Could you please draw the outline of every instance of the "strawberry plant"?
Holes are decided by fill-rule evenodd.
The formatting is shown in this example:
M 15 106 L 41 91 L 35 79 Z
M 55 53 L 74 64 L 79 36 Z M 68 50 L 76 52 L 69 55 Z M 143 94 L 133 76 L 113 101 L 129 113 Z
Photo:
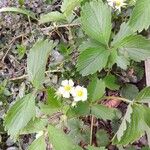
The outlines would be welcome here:
M 118 80 L 119 77 L 118 72 L 128 70 L 134 63 L 138 63 L 150 58 L 150 41 L 147 37 L 143 36 L 143 31 L 149 30 L 150 22 L 150 0 L 139 0 L 135 1 L 113 0 L 104 1 L 100 0 L 63 0 L 59 11 L 53 11 L 46 14 L 42 14 L 38 18 L 34 13 L 22 8 L 8 7 L 0 9 L 0 12 L 12 12 L 21 13 L 28 17 L 29 20 L 35 22 L 40 26 L 42 31 L 51 32 L 57 31 L 59 33 L 62 28 L 67 34 L 67 42 L 64 44 L 61 39 L 60 41 L 39 38 L 34 44 L 27 54 L 27 73 L 23 77 L 27 78 L 32 86 L 28 92 L 21 98 L 17 98 L 15 103 L 8 110 L 4 118 L 4 125 L 5 129 L 12 139 L 17 141 L 21 135 L 30 134 L 36 135 L 34 140 L 28 148 L 30 150 L 45 150 L 51 147 L 56 150 L 79 150 L 83 149 L 92 150 L 101 150 L 108 149 L 108 146 L 112 144 L 119 148 L 127 146 L 138 140 L 147 133 L 148 137 L 150 133 L 150 109 L 148 105 L 150 102 L 150 87 L 144 87 L 141 91 L 133 84 L 127 84 Z M 64 56 L 64 61 L 53 66 L 57 73 L 60 68 L 60 78 L 58 84 L 46 86 L 46 74 L 52 72 L 52 67 L 48 68 L 49 57 L 57 47 Z M 101 119 L 104 122 L 110 122 L 110 127 L 115 126 L 117 130 L 112 130 L 109 134 L 103 129 L 99 128 L 98 124 Z M 129 8 L 132 12 L 129 16 L 122 19 L 118 30 L 115 23 L 120 14 L 127 11 Z M 114 101 L 119 104 L 123 103 L 126 107 L 122 112 L 115 107 L 106 104 L 107 101 Z M 37 96 L 40 92 L 44 92 L 46 100 L 42 101 L 37 100 Z M 115 95 L 110 95 L 108 91 L 121 91 L 121 94 Z M 66 66 L 71 64 L 70 71 Z M 129 89 L 128 92 L 125 88 Z

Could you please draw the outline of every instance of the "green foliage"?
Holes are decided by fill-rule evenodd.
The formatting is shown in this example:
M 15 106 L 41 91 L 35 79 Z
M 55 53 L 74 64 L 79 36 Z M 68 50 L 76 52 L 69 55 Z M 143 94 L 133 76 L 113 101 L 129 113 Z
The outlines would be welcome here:
M 44 40 L 40 40 L 36 42 L 30 51 L 28 56 L 27 63 L 27 69 L 29 77 L 29 79 L 32 83 L 34 87 L 38 89 L 42 87 L 42 84 L 45 78 L 45 71 L 47 60 L 48 57 L 51 51 L 54 47 L 54 43 L 51 41 L 49 42 L 48 40 L 42 41 Z
M 80 55 L 78 59 L 77 66 L 77 70 L 81 72 L 79 73 L 82 74 L 84 76 L 91 74 L 93 74 L 97 72 L 97 71 L 101 71 L 106 65 L 108 60 L 108 55 L 109 57 L 110 52 L 103 47 L 101 46 L 102 47 L 93 48 L 89 48 L 83 51 Z
M 133 109 L 132 111 L 132 106 L 130 105 L 129 104 L 125 115 L 119 128 L 116 134 L 118 140 L 119 142 L 124 134 L 124 132 L 127 128 L 127 123 L 130 123 L 131 121 L 131 116 Z
M 14 140 L 18 136 L 20 131 L 24 128 L 33 117 L 35 117 L 35 96 L 33 94 L 29 94 L 27 95 L 21 99 L 16 102 L 10 109 L 7 113 L 7 114 L 4 121 L 5 128 L 8 132 L 8 133 Z
M 118 90 L 120 86 L 119 85 L 117 82 L 117 78 L 113 75 L 109 74 L 111 75 L 106 76 L 104 79 L 104 80 L 106 87 L 112 90 Z
M 106 107 L 107 106 L 101 105 L 93 105 L 91 108 L 91 114 L 97 117 L 98 118 L 105 120 L 111 120 L 115 118 L 116 116 L 117 111 L 115 109 Z
M 85 4 L 82 8 L 81 17 L 81 21 L 83 30 L 84 30 L 87 35 L 95 40 L 96 40 L 102 43 L 103 44 L 108 45 L 109 40 L 111 32 L 111 12 L 107 5 L 103 4 L 104 3 L 100 0 L 94 0 L 90 2 Z
M 39 138 L 33 141 L 31 145 L 30 145 L 28 149 L 31 150 L 46 150 L 46 144 L 44 136 L 40 136 Z
M 62 145 L 63 147 L 63 149 L 66 150 L 80 150 L 82 149 L 78 146 L 73 144 L 72 140 L 66 135 L 61 131 L 60 130 L 56 128 L 51 125 L 49 125 L 48 128 L 48 134 L 50 141 L 53 146 L 55 150 L 59 150 L 62 149 Z
M 80 101 L 74 106 L 73 96 L 69 99 L 59 97 L 62 95 L 55 88 L 59 87 L 55 85 L 48 87 L 44 84 L 46 68 L 50 65 L 46 63 L 51 52 L 56 45 L 52 41 L 44 40 L 38 40 L 33 46 L 29 52 L 27 59 L 27 75 L 33 86 L 32 90 L 36 92 L 30 93 L 31 88 L 25 91 L 29 93 L 22 98 L 16 101 L 7 112 L 4 121 L 4 126 L 11 138 L 16 140 L 19 135 L 37 133 L 43 130 L 43 135 L 35 139 L 29 147 L 29 150 L 45 150 L 50 142 L 55 150 L 82 150 L 78 144 L 92 145 L 92 140 L 96 137 L 96 142 L 97 146 L 107 146 L 110 142 L 108 133 L 97 126 L 98 132 L 91 132 L 95 126 L 95 120 L 99 123 L 99 119 L 112 121 L 117 121 L 120 125 L 112 140 L 115 145 L 125 146 L 139 139 L 145 132 L 149 133 L 150 129 L 150 108 L 142 103 L 150 103 L 150 87 L 145 88 L 140 93 L 136 85 L 129 83 L 123 85 L 120 92 L 120 97 L 113 96 L 112 101 L 116 99 L 128 104 L 126 112 L 121 119 L 119 118 L 120 112 L 116 109 L 107 107 L 103 105 L 107 99 L 111 102 L 109 92 L 119 90 L 121 85 L 115 75 L 119 75 L 118 71 L 122 73 L 122 69 L 127 70 L 131 63 L 134 72 L 130 73 L 133 74 L 139 72 L 141 81 L 144 72 L 134 68 L 134 61 L 139 62 L 144 61 L 150 57 L 150 41 L 143 36 L 136 32 L 140 32 L 149 27 L 150 23 L 150 0 L 137 0 L 134 8 L 131 17 L 119 15 L 110 9 L 107 4 L 100 0 L 63 0 L 59 11 L 54 11 L 41 15 L 37 23 L 42 24 L 51 22 L 54 26 L 52 27 L 54 35 L 57 34 L 61 37 L 66 45 L 63 48 L 58 46 L 57 49 L 62 55 L 66 59 L 53 71 L 57 73 L 61 67 L 63 73 L 57 74 L 58 78 L 71 78 L 75 80 L 75 86 L 81 84 L 88 89 L 88 101 Z M 8 7 L 0 8 L 0 12 L 13 12 L 20 13 L 37 20 L 34 13 L 22 8 Z M 17 48 L 19 59 L 24 58 L 27 46 L 19 45 Z M 9 96 L 11 95 L 6 89 L 6 81 L 0 87 L 0 98 L 3 99 L 2 94 Z M 44 97 L 40 102 L 35 103 L 35 99 L 38 92 L 43 93 Z M 87 146 L 86 150 L 105 150 L 104 147 Z M 24 5 L 24 0 L 19 0 L 20 6 Z M 76 50 L 78 50 L 79 54 L 76 64 Z M 76 24 L 82 28 L 83 32 L 79 28 L 75 30 Z M 116 24 L 121 24 L 119 32 Z M 46 24 L 46 29 L 48 25 L 50 30 L 52 24 Z M 122 17 L 123 23 L 117 21 Z M 32 20 L 30 20 L 30 27 L 32 30 Z M 93 124 L 89 116 L 93 116 Z M 114 127 L 118 127 L 117 122 Z M 55 38 L 55 35 L 49 38 Z M 64 70 L 68 70 L 67 74 Z M 66 132 L 62 131 L 66 128 Z M 30 33 L 33 34 L 35 30 Z M 77 69 L 74 68 L 75 64 Z M 60 29 L 62 29 L 63 35 Z M 47 3 L 51 2 L 48 0 Z
M 106 147 L 109 143 L 109 135 L 105 130 L 101 129 L 102 130 L 98 130 L 96 134 L 96 137 L 98 146 L 102 146 Z
M 72 15 L 72 11 L 75 10 L 73 9 L 81 4 L 79 3 L 83 0 L 64 0 L 61 6 L 61 10 L 67 18 L 71 13 Z
M 145 60 L 150 57 L 150 41 L 139 35 L 138 36 L 136 35 L 132 36 L 130 36 L 124 39 L 120 44 L 119 49 L 120 53 L 124 54 L 124 55 L 129 57 L 135 61 L 138 61 Z
M 22 59 L 24 56 L 26 52 L 26 47 L 23 45 L 18 45 L 17 48 L 18 53 L 19 57 L 19 59 Z
M 10 7 L 4 7 L 0 9 L 0 12 L 10 12 L 19 13 L 20 15 L 20 13 L 28 16 L 34 19 L 36 19 L 35 14 L 32 12 L 28 10 L 22 8 Z
M 148 29 L 148 28 L 150 24 L 150 15 L 149 17 L 150 11 L 150 0 L 137 0 L 135 7 L 133 10 L 133 12 L 131 16 L 129 21 L 129 25 L 133 28 L 134 31 L 138 31 L 140 32 L 144 29 Z
M 133 142 L 141 137 L 147 129 L 147 126 L 145 120 L 144 115 L 143 111 L 144 113 L 143 107 L 140 105 L 132 105 L 132 109 L 133 109 L 131 116 L 130 123 L 127 124 L 127 126 L 126 130 L 124 132 L 123 136 L 117 140 L 117 139 L 114 140 L 114 144 L 124 145 L 128 145 L 129 143 L 133 143 Z M 124 127 L 126 126 L 123 126 L 122 129 L 125 129 Z M 127 111 L 127 113 L 129 112 L 131 111 Z M 149 111 L 150 111 L 150 110 L 148 107 Z
M 137 87 L 135 85 L 131 84 L 125 84 L 122 88 L 120 92 L 121 92 L 121 96 L 126 98 L 132 100 L 136 97 L 139 91 Z
M 150 87 L 147 87 L 145 88 L 139 93 L 135 99 L 137 102 L 144 102 L 142 103 L 146 102 L 148 103 L 149 101 L 150 103 Z
M 105 147 L 100 147 L 88 146 L 87 149 L 90 150 L 106 150 Z
M 105 83 L 101 80 L 97 79 L 99 78 L 94 78 L 90 83 L 88 87 L 88 93 L 89 93 L 88 97 L 89 101 L 93 102 L 99 99 L 104 95 L 105 91 Z
M 28 123 L 26 127 L 21 130 L 20 134 L 25 134 L 38 133 L 40 131 L 44 130 L 46 125 L 47 125 L 47 120 L 42 119 L 38 118 L 35 118 L 33 119 Z
M 40 18 L 39 23 L 41 24 L 51 22 L 64 21 L 65 20 L 65 16 L 61 13 L 57 11 L 52 11 L 54 12 L 49 12 L 51 13 L 41 15 Z

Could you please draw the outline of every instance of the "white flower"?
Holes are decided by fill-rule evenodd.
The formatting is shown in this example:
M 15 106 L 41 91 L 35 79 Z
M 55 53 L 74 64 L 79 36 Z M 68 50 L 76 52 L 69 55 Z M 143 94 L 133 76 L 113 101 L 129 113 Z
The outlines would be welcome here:
M 81 101 L 86 101 L 87 99 L 87 89 L 81 86 L 76 86 L 72 91 L 72 95 L 74 98 L 75 103 L 76 102 Z
M 63 80 L 61 84 L 63 86 L 59 87 L 59 88 L 57 92 L 58 95 L 61 95 L 65 98 L 70 98 L 70 95 L 73 89 L 74 83 L 71 79 L 69 80 Z
M 125 3 L 126 0 L 107 0 L 109 6 L 110 6 L 116 10 L 117 10 L 121 11 L 121 7 L 123 7 L 128 4 Z

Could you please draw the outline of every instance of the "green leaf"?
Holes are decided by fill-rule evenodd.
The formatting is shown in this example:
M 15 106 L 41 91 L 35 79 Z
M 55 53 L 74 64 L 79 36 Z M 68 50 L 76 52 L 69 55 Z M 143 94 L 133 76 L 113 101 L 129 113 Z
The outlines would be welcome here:
M 107 67 L 111 69 L 116 62 L 117 61 L 118 53 L 117 55 L 117 50 L 113 49 L 112 49 L 110 53 L 110 55 L 108 59 Z
M 93 105 L 91 108 L 91 114 L 97 117 L 98 118 L 106 120 L 111 120 L 116 117 L 116 113 L 117 113 L 115 109 L 106 107 L 107 106 L 96 104 L 98 105 Z
M 30 51 L 27 59 L 27 69 L 29 78 L 35 88 L 36 87 L 37 89 L 41 88 L 43 82 L 45 78 L 45 71 L 46 67 L 47 59 L 50 53 L 50 52 L 54 47 L 54 43 L 52 41 L 48 42 L 48 40 L 42 41 L 44 40 L 40 40 L 36 42 Z
M 121 87 L 120 86 L 117 82 L 118 82 L 116 77 L 114 75 L 110 74 L 111 75 L 107 75 L 104 79 L 104 80 L 106 87 L 112 90 L 117 90 Z
M 124 133 L 124 132 L 127 128 L 127 122 L 130 123 L 131 121 L 131 115 L 133 111 L 132 108 L 131 104 L 130 106 L 129 104 L 125 115 L 119 128 L 116 134 L 118 141 L 120 141 Z
M 106 150 L 105 147 L 96 147 L 88 145 L 90 146 L 86 147 L 88 150 Z
M 97 48 L 102 45 L 101 44 L 101 43 L 98 42 L 94 40 L 89 39 L 87 40 L 82 42 L 82 44 L 78 47 L 80 48 L 78 48 L 80 52 L 82 52 L 87 49 L 92 48 Z
M 77 66 L 77 70 L 81 72 L 80 73 L 84 76 L 91 74 L 93 74 L 97 72 L 97 71 L 101 71 L 107 64 L 108 59 L 110 52 L 103 47 L 99 47 L 97 48 L 91 48 L 87 49 L 81 53 L 78 59 Z
M 34 118 L 36 119 L 32 119 L 26 126 L 26 127 L 21 130 L 20 134 L 26 134 L 37 133 L 42 130 L 44 130 L 47 123 L 47 120 L 42 119 L 38 118 Z
M 96 101 L 97 100 L 103 96 L 105 92 L 105 84 L 101 79 L 99 80 L 98 78 L 94 78 L 90 83 L 88 86 L 88 99 L 92 102 Z
M 15 139 L 21 130 L 22 129 L 26 126 L 31 119 L 31 118 L 35 117 L 35 96 L 33 94 L 29 94 L 27 95 L 21 99 L 16 102 L 10 109 L 7 113 L 4 121 L 5 129 L 8 130 L 8 134 L 13 138 Z
M 47 90 L 47 97 L 46 104 L 53 106 L 53 107 L 60 108 L 62 104 L 61 103 L 61 99 L 60 98 L 56 96 L 56 91 L 51 87 L 50 86 Z
M 84 125 L 83 121 L 82 121 L 77 118 L 71 118 L 73 119 L 69 119 L 67 123 L 67 126 L 69 131 L 68 135 L 71 139 L 75 139 L 73 140 L 75 144 L 79 144 L 81 141 L 87 143 L 89 142 L 90 138 L 90 127 L 86 125 Z
M 35 14 L 32 12 L 28 10 L 22 8 L 10 7 L 4 7 L 0 9 L 0 13 L 3 12 L 11 12 L 20 13 L 28 16 L 34 19 L 36 19 Z
M 18 1 L 21 6 L 24 5 L 25 1 L 26 0 L 18 0 Z
M 129 20 L 129 25 L 134 29 L 132 30 L 137 31 L 141 32 L 144 28 L 145 29 L 147 30 L 150 24 L 150 0 L 137 0 L 135 7 L 131 16 Z
M 127 124 L 127 128 L 124 132 L 123 136 L 122 136 L 120 141 L 119 141 L 116 139 L 114 139 L 113 144 L 124 145 L 122 146 L 127 145 L 129 145 L 127 144 L 132 143 L 137 140 L 143 135 L 144 135 L 145 131 L 147 128 L 147 126 L 144 120 L 143 112 L 142 109 L 141 105 L 132 105 L 132 107 L 133 111 L 131 115 L 131 119 L 130 123 Z
M 26 46 L 22 45 L 17 45 L 17 50 L 19 58 L 20 59 L 22 59 L 24 56 L 26 52 Z
M 64 133 L 58 129 L 54 127 L 51 125 L 49 125 L 48 128 L 48 134 L 50 142 L 53 146 L 54 149 L 57 150 L 61 150 L 62 148 L 63 145 L 63 150 L 80 150 L 82 149 L 78 146 L 73 144 L 72 140 Z
M 123 56 L 117 56 L 116 60 L 117 66 L 124 70 L 128 70 L 127 69 L 130 64 L 130 63 L 129 59 Z
M 32 142 L 28 149 L 29 150 L 46 150 L 46 146 L 47 148 L 44 136 L 40 136 L 40 137 Z
M 135 99 L 135 101 L 142 102 L 148 102 L 146 103 L 150 102 L 150 87 L 147 87 L 145 88 L 139 93 Z
M 98 146 L 107 146 L 108 145 L 110 140 L 109 139 L 109 135 L 106 130 L 102 129 L 100 130 L 98 130 L 96 134 L 96 137 Z
M 130 100 L 133 100 L 137 95 L 139 91 L 137 87 L 135 85 L 131 84 L 125 84 L 122 88 L 120 94 L 121 92 L 121 96 Z
M 74 117 L 78 117 L 83 116 L 90 115 L 90 111 L 89 104 L 84 102 L 78 102 L 76 107 L 72 108 L 69 109 L 66 115 L 68 115 L 66 116 L 70 118 Z
M 73 13 L 71 12 L 75 9 L 74 8 L 80 5 L 80 2 L 83 0 L 63 0 L 63 2 L 61 6 L 61 10 L 64 14 L 66 17 L 71 16 L 69 15 Z
M 112 43 L 110 44 L 114 47 L 119 47 L 119 46 L 125 38 L 133 34 L 134 33 L 131 28 L 127 23 L 122 23 L 120 27 L 120 29 L 118 33 L 117 33 L 113 39 Z
M 145 39 L 145 38 L 140 35 L 136 35 L 134 36 L 130 36 L 124 39 L 120 45 L 119 51 L 121 51 L 119 52 L 125 55 L 123 56 L 127 56 L 134 60 L 140 62 L 138 61 L 145 60 L 150 57 L 150 40 Z
M 81 15 L 81 19 L 82 27 L 86 34 L 90 37 L 102 43 L 103 44 L 107 45 L 108 44 L 111 32 L 111 12 L 107 5 L 106 5 L 100 0 L 96 0 L 86 3 L 85 4 L 82 8 Z
M 42 14 L 40 17 L 39 24 L 41 24 L 51 22 L 56 22 L 61 21 L 59 22 L 64 21 L 66 20 L 64 15 L 61 13 L 57 11 L 52 11 L 54 12 L 51 12 L 47 14 Z

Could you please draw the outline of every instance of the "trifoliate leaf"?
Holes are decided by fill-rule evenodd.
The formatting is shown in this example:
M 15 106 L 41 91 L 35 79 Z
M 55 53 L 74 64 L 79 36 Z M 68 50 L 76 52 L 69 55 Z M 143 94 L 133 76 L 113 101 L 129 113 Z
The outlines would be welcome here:
M 34 140 L 29 147 L 28 150 L 46 150 L 46 142 L 44 136 L 40 136 L 39 138 Z
M 36 87 L 37 89 L 41 88 L 43 82 L 45 78 L 45 71 L 46 67 L 47 59 L 50 53 L 50 51 L 54 48 L 54 44 L 51 40 L 50 43 L 48 40 L 42 41 L 44 40 L 40 40 L 35 43 L 35 44 L 31 49 L 28 56 L 27 63 L 27 70 L 29 78 L 35 88 Z
M 106 76 L 104 79 L 104 80 L 106 87 L 112 90 L 118 90 L 120 87 L 118 83 L 116 82 L 118 82 L 116 77 L 115 76 L 110 74 L 111 75 Z
M 80 55 L 78 59 L 77 66 L 77 70 L 81 72 L 80 73 L 84 76 L 91 74 L 93 74 L 97 72 L 98 71 L 100 71 L 106 66 L 110 52 L 103 47 L 99 47 L 95 48 L 90 48 L 83 51 Z
M 116 113 L 117 113 L 116 109 L 105 107 L 107 106 L 96 104 L 98 105 L 93 105 L 91 108 L 91 114 L 97 117 L 98 118 L 106 120 L 111 120 L 116 117 Z
M 42 14 L 40 17 L 39 23 L 41 24 L 51 22 L 56 22 L 61 21 L 59 22 L 66 20 L 64 15 L 61 13 L 57 11 L 52 11 L 54 12 L 51 12 L 47 14 Z
M 120 94 L 121 92 L 121 96 L 130 100 L 133 100 L 137 95 L 139 91 L 137 87 L 135 85 L 131 84 L 125 84 L 122 88 Z
M 146 103 L 150 102 L 150 87 L 147 87 L 145 88 L 139 93 L 135 99 L 135 101 L 142 102 L 148 102 Z
M 140 32 L 144 29 L 148 29 L 148 28 L 150 24 L 150 0 L 137 0 L 135 7 L 133 10 L 133 12 L 131 16 L 129 21 L 129 25 L 133 28 L 134 31 L 138 31 Z
M 15 139 L 18 135 L 21 130 L 22 129 L 26 126 L 31 119 L 31 118 L 35 117 L 35 96 L 33 94 L 29 94 L 25 96 L 21 99 L 16 102 L 10 109 L 6 115 L 4 122 L 5 128 L 7 131 L 8 129 L 8 134 L 13 138 Z
M 53 147 L 55 150 L 59 150 L 62 149 L 62 145 L 63 146 L 63 150 L 80 150 L 82 149 L 78 146 L 73 144 L 72 140 L 60 130 L 56 128 L 51 125 L 49 125 L 48 128 L 48 134 L 50 142 L 53 146 Z
M 111 29 L 111 12 L 107 5 L 106 5 L 100 0 L 96 0 L 86 3 L 85 4 L 82 8 L 81 15 L 81 19 L 82 27 L 86 34 L 90 37 L 102 43 L 103 44 L 107 45 L 110 37 Z
M 121 51 L 119 52 L 125 55 L 123 56 L 127 56 L 129 57 L 135 61 L 140 62 L 138 61 L 145 60 L 148 58 L 150 58 L 150 40 L 148 40 L 143 37 L 139 35 L 133 35 L 135 36 L 130 36 L 124 39 L 120 45 L 119 51 Z
M 93 102 L 99 99 L 104 95 L 105 91 L 105 83 L 101 80 L 97 79 L 99 78 L 94 78 L 90 83 L 88 86 L 88 97 L 89 101 Z

